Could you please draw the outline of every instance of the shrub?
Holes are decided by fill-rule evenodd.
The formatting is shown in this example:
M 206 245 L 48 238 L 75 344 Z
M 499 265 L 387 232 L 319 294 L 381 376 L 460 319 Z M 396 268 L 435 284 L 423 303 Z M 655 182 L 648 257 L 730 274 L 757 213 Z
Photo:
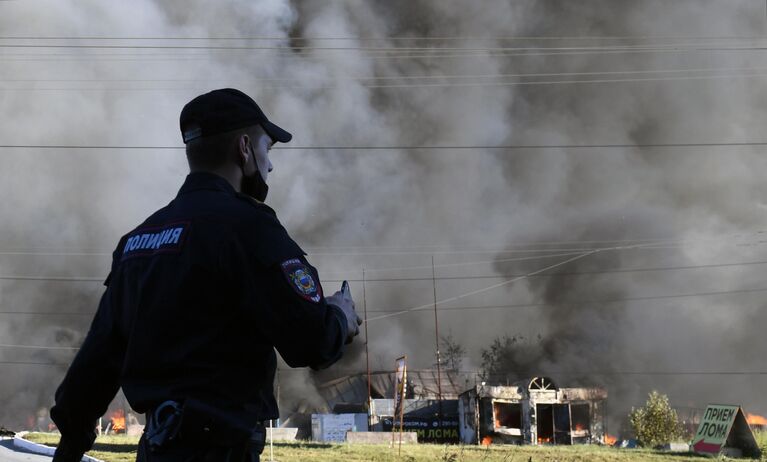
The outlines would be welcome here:
M 671 407 L 667 396 L 654 391 L 648 395 L 648 399 L 644 406 L 639 408 L 632 408 L 629 418 L 639 444 L 645 447 L 654 447 L 663 445 L 681 437 L 683 429 L 678 420 L 677 412 Z

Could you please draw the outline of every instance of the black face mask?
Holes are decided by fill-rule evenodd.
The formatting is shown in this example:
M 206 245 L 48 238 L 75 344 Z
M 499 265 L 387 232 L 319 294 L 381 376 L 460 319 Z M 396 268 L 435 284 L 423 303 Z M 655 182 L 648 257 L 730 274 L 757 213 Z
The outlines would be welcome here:
M 249 143 L 249 147 L 250 151 L 253 155 L 253 160 L 256 166 L 256 169 L 253 175 L 247 176 L 243 175 L 241 186 L 241 192 L 252 197 L 261 202 L 264 202 L 268 194 L 268 186 L 260 173 L 252 144 Z
M 264 202 L 268 193 L 268 186 L 260 174 L 260 170 L 256 169 L 255 174 L 248 176 L 243 176 L 241 187 L 241 192 L 252 197 L 261 202 Z

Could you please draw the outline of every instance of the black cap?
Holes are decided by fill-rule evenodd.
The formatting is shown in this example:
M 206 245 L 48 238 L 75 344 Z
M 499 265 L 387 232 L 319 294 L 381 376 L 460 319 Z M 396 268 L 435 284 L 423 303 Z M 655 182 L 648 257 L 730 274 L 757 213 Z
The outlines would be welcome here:
M 215 90 L 197 97 L 185 105 L 181 112 L 180 119 L 180 127 L 184 143 L 188 142 L 197 138 L 221 133 L 253 125 L 260 125 L 269 136 L 276 142 L 288 143 L 292 138 L 291 134 L 268 120 L 263 112 L 253 99 L 244 93 L 235 89 L 228 88 Z

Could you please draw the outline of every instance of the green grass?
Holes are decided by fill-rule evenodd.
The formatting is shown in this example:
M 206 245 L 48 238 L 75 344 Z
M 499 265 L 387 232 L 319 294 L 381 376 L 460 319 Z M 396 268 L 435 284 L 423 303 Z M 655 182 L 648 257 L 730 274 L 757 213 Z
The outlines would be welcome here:
M 130 437 L 118 435 L 112 436 L 102 436 L 98 437 L 92 450 L 87 453 L 89 455 L 107 462 L 134 462 L 137 454 L 137 449 L 138 437 Z M 58 445 L 60 435 L 52 433 L 30 433 L 25 438 L 31 441 L 54 447 Z
M 630 450 L 590 445 L 562 447 L 508 446 L 495 445 L 488 448 L 476 446 L 446 446 L 426 444 L 412 445 L 403 445 L 401 458 L 397 453 L 397 447 L 391 448 L 386 445 L 367 445 L 325 444 L 305 442 L 281 443 L 274 444 L 274 460 L 281 462 L 301 462 L 305 461 L 330 462 L 342 461 L 347 462 L 487 462 L 629 462 L 652 461 L 685 461 L 704 462 L 711 459 L 684 453 L 667 453 L 642 449 Z M 136 455 L 137 437 L 116 436 L 98 437 L 93 451 L 87 454 L 108 462 L 134 462 Z M 58 443 L 58 434 L 32 433 L 27 436 L 29 440 L 52 446 Z M 757 440 L 761 447 L 767 448 L 767 431 L 757 434 Z M 262 461 L 269 461 L 269 446 L 262 456 Z
M 757 443 L 763 455 L 762 458 L 767 460 L 767 431 L 760 431 L 758 430 L 753 432 Z

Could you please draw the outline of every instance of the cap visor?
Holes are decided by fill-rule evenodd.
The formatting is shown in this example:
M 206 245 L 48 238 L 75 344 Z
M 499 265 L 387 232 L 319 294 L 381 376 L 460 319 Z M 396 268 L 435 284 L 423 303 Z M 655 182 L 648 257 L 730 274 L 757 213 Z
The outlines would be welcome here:
M 292 140 L 292 135 L 288 132 L 271 122 L 267 121 L 261 124 L 266 133 L 271 137 L 273 141 L 277 142 L 286 143 Z

